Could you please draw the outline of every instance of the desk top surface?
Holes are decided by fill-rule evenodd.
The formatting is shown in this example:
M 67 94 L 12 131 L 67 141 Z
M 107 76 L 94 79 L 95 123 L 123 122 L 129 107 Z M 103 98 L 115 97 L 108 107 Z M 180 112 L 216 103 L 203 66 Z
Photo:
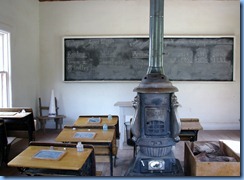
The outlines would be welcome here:
M 30 114 L 32 113 L 30 112 L 0 112 L 0 118 L 15 118 L 13 119 L 17 118 L 15 119 L 22 118 L 23 118 L 29 115 Z
M 13 159 L 8 163 L 8 166 L 12 167 L 41 168 L 53 169 L 68 170 L 77 170 L 81 169 L 86 160 L 89 156 L 93 149 L 85 148 L 84 147 L 84 151 L 80 152 L 77 152 L 76 148 L 66 148 L 66 152 L 62 158 L 58 160 L 54 160 L 40 159 L 33 158 L 35 154 L 39 152 L 41 150 L 46 150 L 50 149 L 50 147 L 44 146 L 29 146 L 22 152 Z M 54 147 L 54 150 L 64 151 L 64 147 Z
M 107 130 L 99 129 L 75 128 L 77 129 L 68 128 L 64 128 L 56 138 L 55 141 L 60 142 L 92 142 L 110 143 L 112 142 L 115 135 L 115 129 L 111 128 Z M 78 138 L 74 137 L 77 132 L 89 132 L 87 133 L 94 132 L 95 134 L 96 135 L 92 138 Z
M 203 129 L 199 121 L 199 119 L 195 118 L 182 118 L 181 121 L 181 130 L 201 130 Z
M 118 116 L 112 116 L 112 119 L 110 120 L 109 121 L 108 116 L 79 116 L 79 118 L 75 121 L 73 125 L 76 126 L 104 126 L 102 125 L 107 124 L 109 126 L 115 126 L 118 122 Z M 93 117 L 96 118 L 101 118 L 101 121 L 99 122 L 93 123 L 89 122 L 89 119 Z

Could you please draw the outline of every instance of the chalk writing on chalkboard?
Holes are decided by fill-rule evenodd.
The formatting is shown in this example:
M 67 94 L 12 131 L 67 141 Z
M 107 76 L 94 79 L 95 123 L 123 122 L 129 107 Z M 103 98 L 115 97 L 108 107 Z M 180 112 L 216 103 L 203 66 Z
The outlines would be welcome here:
M 139 38 L 81 38 L 67 37 L 63 39 L 64 49 L 64 81 L 140 81 L 146 74 L 148 66 L 149 50 L 149 38 L 145 37 Z M 164 38 L 163 55 L 163 66 L 165 74 L 172 81 L 233 81 L 233 63 L 234 41 L 233 37 L 216 38 Z

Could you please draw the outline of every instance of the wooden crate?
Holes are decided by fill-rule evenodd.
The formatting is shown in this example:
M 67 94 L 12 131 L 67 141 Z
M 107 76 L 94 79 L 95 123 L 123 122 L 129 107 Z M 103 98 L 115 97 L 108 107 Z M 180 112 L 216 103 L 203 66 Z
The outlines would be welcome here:
M 184 171 L 186 176 L 240 176 L 240 157 L 229 147 L 223 142 L 219 140 L 220 147 L 224 154 L 228 156 L 233 157 L 238 161 L 236 162 L 201 162 L 197 160 L 192 151 L 193 146 L 195 142 L 185 142 L 185 146 L 184 167 Z M 197 141 L 200 142 L 204 142 L 202 141 Z

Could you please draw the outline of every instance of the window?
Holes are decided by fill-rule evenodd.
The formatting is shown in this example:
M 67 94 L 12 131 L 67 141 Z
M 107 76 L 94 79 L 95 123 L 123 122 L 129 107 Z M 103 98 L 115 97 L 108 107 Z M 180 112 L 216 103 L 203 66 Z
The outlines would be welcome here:
M 0 107 L 11 107 L 11 85 L 10 66 L 10 33 L 2 30 L 0 30 Z

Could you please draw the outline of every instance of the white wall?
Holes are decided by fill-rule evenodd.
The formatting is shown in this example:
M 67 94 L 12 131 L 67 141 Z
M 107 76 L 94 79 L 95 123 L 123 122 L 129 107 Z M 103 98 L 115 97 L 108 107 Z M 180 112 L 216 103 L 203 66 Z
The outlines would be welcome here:
M 118 101 L 131 101 L 136 94 L 132 91 L 140 82 L 126 82 L 72 83 L 66 83 L 62 82 L 62 36 L 74 36 L 97 35 L 101 36 L 118 35 L 148 35 L 149 31 L 149 0 L 101 0 L 61 2 L 39 2 L 40 24 L 38 24 L 37 5 L 33 0 L 20 0 L 23 4 L 16 0 L 4 0 L 4 3 L 0 2 L 0 23 L 2 18 L 15 27 L 16 34 L 13 71 L 15 76 L 21 78 L 14 81 L 14 101 L 16 105 L 28 104 L 28 101 L 42 97 L 44 103 L 48 104 L 50 99 L 51 90 L 54 89 L 60 108 L 59 112 L 66 115 L 65 124 L 69 124 L 76 120 L 79 115 L 86 114 L 119 114 L 119 109 L 113 105 Z M 239 129 L 240 109 L 240 1 L 236 0 L 227 1 L 215 0 L 165 0 L 165 35 L 184 35 L 188 36 L 197 35 L 228 35 L 235 36 L 235 82 L 172 82 L 180 90 L 176 94 L 180 103 L 182 106 L 179 110 L 181 117 L 199 117 L 204 129 Z M 38 52 L 38 27 L 40 32 L 40 51 Z M 24 71 L 25 67 L 19 67 L 22 62 L 25 66 L 30 67 L 30 71 Z M 38 53 L 40 54 L 40 69 L 35 67 L 37 66 Z M 33 11 L 34 16 L 29 15 L 23 10 Z M 24 86 L 18 81 L 27 79 Z M 37 77 L 40 70 L 40 85 Z M 53 126 L 53 122 L 49 122 L 48 126 Z M 36 90 L 40 87 L 39 91 Z
M 36 98 L 38 93 L 39 87 L 39 22 L 39 2 L 36 0 L 0 0 L 0 29 L 2 29 L 11 32 L 11 62 L 12 94 L 12 106 L 17 107 L 18 106 L 32 107 L 35 111 L 36 103 Z

